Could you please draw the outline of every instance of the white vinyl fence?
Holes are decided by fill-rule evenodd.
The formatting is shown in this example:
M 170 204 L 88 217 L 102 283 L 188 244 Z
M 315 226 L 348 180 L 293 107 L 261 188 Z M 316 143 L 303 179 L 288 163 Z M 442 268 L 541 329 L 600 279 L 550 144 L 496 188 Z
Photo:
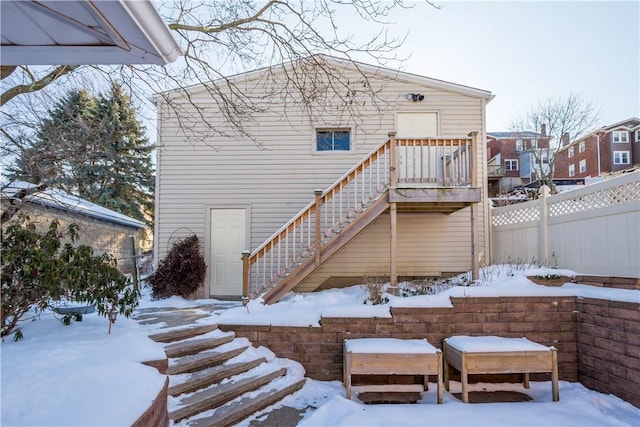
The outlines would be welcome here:
M 588 274 L 640 278 L 640 170 L 622 176 L 551 196 L 547 187 L 543 187 L 538 200 L 491 209 L 491 247 L 493 263 L 522 262 L 537 262 L 573 270 L 579 273 Z

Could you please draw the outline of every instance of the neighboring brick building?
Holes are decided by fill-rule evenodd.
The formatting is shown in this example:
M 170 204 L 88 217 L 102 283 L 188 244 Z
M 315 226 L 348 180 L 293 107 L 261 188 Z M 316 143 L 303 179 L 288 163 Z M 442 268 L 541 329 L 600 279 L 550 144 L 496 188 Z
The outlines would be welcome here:
M 549 137 L 546 133 L 546 128 L 543 124 L 540 133 L 530 131 L 516 132 L 487 132 L 488 168 L 488 176 L 489 196 L 493 197 L 501 193 L 509 192 L 515 187 L 525 185 L 540 178 L 536 171 L 548 171 L 548 162 L 547 158 L 549 145 Z
M 559 178 L 569 177 L 574 178 L 597 177 L 604 173 L 615 172 L 627 169 L 640 163 L 640 119 L 634 117 L 608 126 L 603 127 L 584 137 L 565 145 L 555 154 L 554 177 Z

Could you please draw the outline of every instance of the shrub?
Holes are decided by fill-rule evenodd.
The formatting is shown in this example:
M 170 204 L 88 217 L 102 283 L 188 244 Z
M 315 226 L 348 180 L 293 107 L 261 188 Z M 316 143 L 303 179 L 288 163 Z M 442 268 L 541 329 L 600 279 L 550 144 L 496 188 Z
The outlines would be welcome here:
M 194 293 L 199 286 L 203 284 L 206 272 L 206 264 L 203 256 L 200 250 L 198 236 L 192 235 L 179 242 L 174 243 L 172 247 L 166 256 L 160 263 L 157 270 L 148 279 L 151 284 L 154 298 L 165 298 L 174 295 L 179 295 L 185 297 Z
M 378 305 L 385 304 L 389 302 L 388 298 L 384 296 L 385 291 L 387 287 L 387 283 L 383 278 L 377 277 L 368 276 L 364 276 L 363 279 L 364 282 L 369 295 L 368 299 L 364 301 L 364 303 L 371 302 L 372 305 Z
M 38 232 L 35 225 L 24 215 L 2 230 L 1 275 L 2 296 L 1 335 L 6 336 L 14 331 L 20 319 L 34 306 L 41 310 L 49 306 L 51 301 L 65 298 L 94 305 L 100 315 L 106 316 L 112 307 L 117 308 L 119 312 L 127 317 L 131 315 L 139 297 L 138 291 L 129 286 L 129 281 L 116 267 L 116 261 L 108 254 L 94 255 L 91 247 L 85 245 L 73 246 L 78 237 L 77 226 L 73 223 L 65 230 L 61 230 L 58 220 L 52 221 L 47 231 L 43 233 Z M 61 244 L 65 238 L 67 243 Z

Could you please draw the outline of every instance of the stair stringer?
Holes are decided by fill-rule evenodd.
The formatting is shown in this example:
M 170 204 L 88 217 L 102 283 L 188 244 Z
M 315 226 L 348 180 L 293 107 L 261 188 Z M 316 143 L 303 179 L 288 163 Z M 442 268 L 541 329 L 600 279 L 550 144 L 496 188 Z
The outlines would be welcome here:
M 320 256 L 320 261 L 316 263 L 316 258 L 312 256 L 303 261 L 295 270 L 281 280 L 273 287 L 262 295 L 266 304 L 271 304 L 276 302 L 299 284 L 351 241 L 378 217 L 389 208 L 389 193 L 387 189 L 377 200 L 355 218 L 339 233 L 333 237 L 319 248 Z

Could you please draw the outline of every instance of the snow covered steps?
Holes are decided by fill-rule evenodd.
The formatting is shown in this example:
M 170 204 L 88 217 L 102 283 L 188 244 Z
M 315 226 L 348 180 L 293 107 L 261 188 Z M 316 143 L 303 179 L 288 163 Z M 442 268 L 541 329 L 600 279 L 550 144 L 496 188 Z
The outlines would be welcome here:
M 218 329 L 218 325 L 212 324 L 214 325 L 208 325 L 189 327 L 187 328 L 175 329 L 171 331 L 150 335 L 151 339 L 157 342 L 166 343 L 182 340 L 195 337 Z
M 222 426 L 233 425 L 274 404 L 298 390 L 305 384 L 304 371 L 300 364 L 289 360 L 276 358 L 274 354 L 264 347 L 256 348 L 245 338 L 237 338 L 233 332 L 222 332 L 213 325 L 205 327 L 191 327 L 151 336 L 158 341 L 168 343 L 164 348 L 169 360 L 169 366 L 166 372 L 170 379 L 168 403 L 169 414 L 174 426 Z

